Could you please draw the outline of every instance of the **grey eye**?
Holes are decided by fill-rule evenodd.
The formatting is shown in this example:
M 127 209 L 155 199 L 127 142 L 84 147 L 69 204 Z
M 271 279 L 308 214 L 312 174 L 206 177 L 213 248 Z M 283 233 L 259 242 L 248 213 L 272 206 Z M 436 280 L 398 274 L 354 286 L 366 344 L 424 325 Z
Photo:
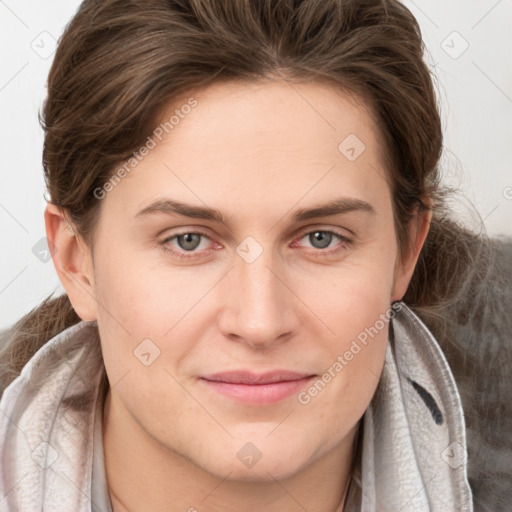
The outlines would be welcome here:
M 176 236 L 177 242 L 180 248 L 187 251 L 194 250 L 199 246 L 202 235 L 195 233 L 187 233 Z
M 332 233 L 325 231 L 316 231 L 309 234 L 309 240 L 315 248 L 321 249 L 329 246 L 332 240 Z

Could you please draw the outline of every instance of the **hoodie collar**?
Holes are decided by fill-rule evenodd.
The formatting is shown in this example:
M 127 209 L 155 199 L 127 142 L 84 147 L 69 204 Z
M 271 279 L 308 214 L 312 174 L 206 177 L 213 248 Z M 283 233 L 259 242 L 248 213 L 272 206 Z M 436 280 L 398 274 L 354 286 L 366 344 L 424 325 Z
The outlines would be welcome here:
M 434 337 L 420 319 L 404 303 L 397 303 L 396 316 L 392 319 L 384 365 L 377 390 L 363 418 L 363 434 L 359 484 L 347 501 L 347 510 L 377 511 L 398 510 L 405 512 L 457 510 L 463 512 L 473 512 L 472 496 L 467 477 L 467 458 L 464 416 L 456 384 L 446 359 Z

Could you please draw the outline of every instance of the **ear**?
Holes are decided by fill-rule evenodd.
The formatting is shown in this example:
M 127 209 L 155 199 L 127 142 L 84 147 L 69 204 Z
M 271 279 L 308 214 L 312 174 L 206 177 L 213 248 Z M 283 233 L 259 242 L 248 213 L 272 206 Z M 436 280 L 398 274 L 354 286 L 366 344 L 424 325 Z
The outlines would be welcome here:
M 44 213 L 47 240 L 49 247 L 53 248 L 52 252 L 52 259 L 57 273 L 75 311 L 82 320 L 92 321 L 97 319 L 97 304 L 95 297 L 92 257 L 90 249 L 81 237 L 77 234 L 63 211 L 55 205 L 49 202 Z
M 402 299 L 406 292 L 413 274 L 419 255 L 429 231 L 432 216 L 432 212 L 429 208 L 421 210 L 417 207 L 408 227 L 409 240 L 411 241 L 409 248 L 402 258 L 398 257 L 395 268 L 394 283 L 391 300 L 393 302 Z

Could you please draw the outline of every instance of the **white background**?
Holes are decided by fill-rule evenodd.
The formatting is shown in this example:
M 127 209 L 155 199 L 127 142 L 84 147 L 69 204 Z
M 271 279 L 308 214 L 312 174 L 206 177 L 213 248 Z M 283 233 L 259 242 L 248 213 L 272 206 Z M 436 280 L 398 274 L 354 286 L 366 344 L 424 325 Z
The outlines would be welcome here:
M 455 209 L 470 227 L 477 228 L 483 223 L 488 233 L 494 235 L 512 235 L 512 29 L 512 2 L 508 0 L 452 0 L 404 1 L 418 19 L 428 51 L 427 60 L 437 76 L 445 135 L 445 144 L 442 165 L 446 182 L 461 189 L 454 202 Z M 39 303 L 53 290 L 62 291 L 52 261 L 42 262 L 33 252 L 45 235 L 43 215 L 45 204 L 41 157 L 43 134 L 36 117 L 46 94 L 45 85 L 55 43 L 80 3 L 72 0 L 30 1 L 0 0 L 0 170 L 1 174 L 0 201 L 0 328 L 8 326 Z

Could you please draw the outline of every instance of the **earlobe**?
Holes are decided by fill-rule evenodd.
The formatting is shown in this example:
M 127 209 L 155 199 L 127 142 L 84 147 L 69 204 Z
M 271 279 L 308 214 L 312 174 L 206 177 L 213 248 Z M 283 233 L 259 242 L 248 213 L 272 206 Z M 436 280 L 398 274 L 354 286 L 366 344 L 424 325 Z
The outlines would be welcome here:
M 52 254 L 52 259 L 57 273 L 75 311 L 82 320 L 92 321 L 96 319 L 96 305 L 93 275 L 92 259 L 90 249 L 76 232 L 62 209 L 49 202 L 44 213 L 46 233 L 48 240 L 48 246 L 53 247 Z
M 413 218 L 410 223 L 408 232 L 411 243 L 408 251 L 402 258 L 398 258 L 395 270 L 394 285 L 391 298 L 391 301 L 401 300 L 406 292 L 410 282 L 420 253 L 428 234 L 432 217 L 432 211 L 428 209 L 419 210 L 417 207 Z

